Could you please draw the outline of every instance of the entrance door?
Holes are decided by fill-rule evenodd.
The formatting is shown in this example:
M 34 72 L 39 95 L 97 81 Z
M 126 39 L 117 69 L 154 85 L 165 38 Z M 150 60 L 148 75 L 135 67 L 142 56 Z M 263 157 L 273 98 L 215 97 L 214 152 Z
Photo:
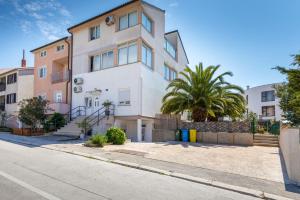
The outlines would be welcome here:
M 97 96 L 91 95 L 93 96 L 89 96 L 85 97 L 85 104 L 87 113 L 85 114 L 89 115 L 93 113 L 99 109 L 100 109 L 100 100 L 99 96 Z

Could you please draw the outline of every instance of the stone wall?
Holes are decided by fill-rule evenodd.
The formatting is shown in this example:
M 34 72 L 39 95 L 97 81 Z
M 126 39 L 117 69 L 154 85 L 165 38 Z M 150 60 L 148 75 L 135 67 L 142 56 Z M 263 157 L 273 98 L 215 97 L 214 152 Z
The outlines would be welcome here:
M 250 133 L 250 123 L 248 122 L 182 122 L 179 124 L 179 128 L 192 129 L 196 129 L 197 131 L 204 132 L 225 132 L 232 133 L 236 132 L 243 133 Z

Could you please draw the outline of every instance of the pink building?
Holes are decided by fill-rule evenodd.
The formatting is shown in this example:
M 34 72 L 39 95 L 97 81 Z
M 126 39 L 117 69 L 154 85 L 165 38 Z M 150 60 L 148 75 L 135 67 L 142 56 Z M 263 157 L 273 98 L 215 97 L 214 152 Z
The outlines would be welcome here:
M 50 102 L 50 106 L 53 110 L 53 112 L 66 113 L 69 111 L 70 93 L 69 53 L 69 38 L 65 37 L 50 43 L 37 48 L 31 51 L 34 55 L 34 96 L 40 96 Z

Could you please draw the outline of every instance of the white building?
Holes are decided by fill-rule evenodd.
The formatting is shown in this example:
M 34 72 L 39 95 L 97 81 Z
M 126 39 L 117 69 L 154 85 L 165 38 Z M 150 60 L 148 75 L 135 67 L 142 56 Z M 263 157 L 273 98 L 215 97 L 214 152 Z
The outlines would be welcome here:
M 72 36 L 72 84 L 72 108 L 75 109 L 79 106 L 86 106 L 88 115 L 96 111 L 102 107 L 102 103 L 106 100 L 112 101 L 115 106 L 113 125 L 123 128 L 126 132 L 128 137 L 134 141 L 152 141 L 152 130 L 155 114 L 160 113 L 161 101 L 169 81 L 177 77 L 178 73 L 183 70 L 188 63 L 188 60 L 178 31 L 165 32 L 165 11 L 143 1 L 136 0 L 131 1 L 85 21 L 68 29 Z M 75 79 L 80 82 L 82 79 L 82 83 L 78 84 L 73 83 Z
M 20 128 L 21 126 L 17 118 L 18 112 L 21 107 L 17 104 L 24 99 L 33 98 L 33 94 L 34 68 L 11 68 L 13 69 L 8 69 L 0 71 L 0 110 L 5 111 L 7 118 L 6 122 L 6 126 L 12 128 Z
M 282 83 L 273 83 L 275 84 L 270 84 L 249 88 L 249 86 L 245 92 L 245 96 L 247 103 L 247 114 L 251 112 L 256 113 L 260 120 L 268 120 L 273 119 L 277 121 L 282 119 L 282 111 L 279 106 L 279 103 L 280 99 L 276 96 L 276 92 L 275 91 L 274 86 L 281 84 Z

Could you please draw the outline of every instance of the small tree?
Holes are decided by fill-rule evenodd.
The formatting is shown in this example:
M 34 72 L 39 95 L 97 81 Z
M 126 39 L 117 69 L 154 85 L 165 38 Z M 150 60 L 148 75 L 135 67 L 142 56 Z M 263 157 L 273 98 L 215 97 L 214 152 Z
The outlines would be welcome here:
M 30 99 L 25 99 L 20 102 L 19 104 L 20 108 L 18 116 L 21 122 L 29 126 L 30 126 L 32 131 L 36 133 L 37 126 L 43 124 L 47 117 L 46 112 L 51 109 L 48 106 L 48 101 L 43 99 L 40 97 L 34 97 Z

